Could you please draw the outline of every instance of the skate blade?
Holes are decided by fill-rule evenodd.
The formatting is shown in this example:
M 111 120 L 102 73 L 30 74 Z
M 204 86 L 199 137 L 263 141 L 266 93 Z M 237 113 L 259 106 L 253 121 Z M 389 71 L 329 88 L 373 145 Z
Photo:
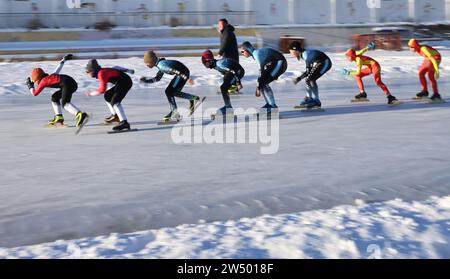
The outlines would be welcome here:
M 262 120 L 266 119 L 268 120 L 275 119 L 279 119 L 279 111 L 277 108 L 277 110 L 269 112 L 265 111 L 260 111 L 260 112 L 256 114 L 258 119 L 258 120 Z
M 235 116 L 234 114 L 230 114 L 222 115 L 220 114 L 214 115 L 215 114 L 211 115 L 211 120 L 223 120 L 230 121 L 234 120 Z
M 116 125 L 120 123 L 121 122 L 103 122 L 102 125 L 107 126 Z
M 433 104 L 439 104 L 446 103 L 446 101 L 442 99 L 437 100 L 433 100 L 429 99 L 428 102 L 428 103 Z
M 362 99 L 353 99 L 352 98 L 351 103 L 359 103 L 370 102 L 370 100 L 366 98 Z
M 307 112 L 325 112 L 325 109 L 321 108 L 305 108 L 300 111 Z
M 399 101 L 396 101 L 390 104 L 387 105 L 393 107 L 395 106 L 397 106 L 403 103 Z
M 75 132 L 75 135 L 78 135 L 85 126 L 90 120 L 92 118 L 92 114 L 91 113 L 87 113 L 88 116 L 87 117 L 80 127 L 79 126 Z
M 429 97 L 414 97 L 411 99 L 416 100 L 429 100 Z
M 188 117 L 192 116 L 195 112 L 198 107 L 203 103 L 206 98 L 207 97 L 202 97 L 199 102 L 198 101 L 194 108 L 194 110 L 188 114 Z
M 161 121 L 156 124 L 158 125 L 172 125 L 177 124 L 182 120 L 171 120 L 169 121 Z
M 67 128 L 70 126 L 67 124 L 55 124 L 57 125 L 51 124 L 48 124 L 44 125 L 44 128 L 56 128 L 54 129 L 61 128 Z
M 129 129 L 117 130 L 108 131 L 107 134 L 117 134 L 121 133 L 134 132 L 139 131 L 138 129 L 134 128 L 133 129 Z
M 304 105 L 298 105 L 293 107 L 295 108 L 293 109 L 303 109 L 307 107 Z

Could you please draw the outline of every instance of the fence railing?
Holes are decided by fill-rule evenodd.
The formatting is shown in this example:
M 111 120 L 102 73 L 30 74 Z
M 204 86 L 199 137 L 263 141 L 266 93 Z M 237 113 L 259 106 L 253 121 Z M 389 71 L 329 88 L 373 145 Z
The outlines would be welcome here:
M 213 11 L 203 12 L 187 11 L 185 12 L 122 12 L 118 13 L 114 12 L 84 12 L 62 13 L 0 13 L 0 28 L 91 28 L 100 23 L 110 22 L 118 26 L 133 27 L 146 27 L 169 26 L 173 27 L 180 26 L 209 26 L 217 23 L 218 19 L 225 17 L 232 23 L 238 25 L 254 25 L 256 21 L 255 18 L 255 12 L 251 11 L 232 11 L 228 12 L 220 11 Z

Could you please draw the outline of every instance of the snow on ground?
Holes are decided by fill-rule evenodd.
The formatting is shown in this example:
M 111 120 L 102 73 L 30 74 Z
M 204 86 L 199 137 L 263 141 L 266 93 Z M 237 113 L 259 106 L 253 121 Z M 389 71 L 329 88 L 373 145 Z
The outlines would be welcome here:
M 201 258 L 366 258 L 374 259 L 387 258 L 450 258 L 450 196 L 440 198 L 434 197 L 424 202 L 407 202 L 398 200 L 355 206 L 345 205 L 326 210 L 320 210 L 271 216 L 265 215 L 255 218 L 248 218 L 203 224 L 180 225 L 175 227 L 124 234 L 115 233 L 103 236 L 66 241 L 60 240 L 52 243 L 8 249 L 0 249 L 0 258 L 186 258 L 190 259 Z
M 174 144 L 169 127 L 160 127 L 155 124 L 169 110 L 163 90 L 170 80 L 167 76 L 159 83 L 148 87 L 138 84 L 139 77 L 155 75 L 157 71 L 146 69 L 141 58 L 99 60 L 104 67 L 118 65 L 136 69 L 134 87 L 123 103 L 132 126 L 139 128 L 140 132 L 117 135 L 106 135 L 108 128 L 99 124 L 108 113 L 102 97 L 85 97 L 82 93 L 97 86 L 97 81 L 84 76 L 85 60 L 69 61 L 63 71 L 75 77 L 79 83 L 79 89 L 72 101 L 81 108 L 94 114 L 94 118 L 78 137 L 73 136 L 73 128 L 56 130 L 42 129 L 43 124 L 52 117 L 49 89 L 37 97 L 30 96 L 24 82 L 33 67 L 40 66 L 51 72 L 57 62 L 0 63 L 0 115 L 4 127 L 0 132 L 0 144 L 3 148 L 0 166 L 0 247 L 15 247 L 55 241 L 148 230 L 154 233 L 190 227 L 199 222 L 219 222 L 211 225 L 201 225 L 200 229 L 220 228 L 220 222 L 237 224 L 244 221 L 226 221 L 244 218 L 270 218 L 284 220 L 288 215 L 273 217 L 257 217 L 266 214 L 274 215 L 301 212 L 300 216 L 313 215 L 333 207 L 354 204 L 356 199 L 369 203 L 401 199 L 406 202 L 450 196 L 450 155 L 449 103 L 433 104 L 412 101 L 411 97 L 420 90 L 416 71 L 423 59 L 409 52 L 375 51 L 369 54 L 379 60 L 383 68 L 383 79 L 395 95 L 405 102 L 398 107 L 387 107 L 384 95 L 374 85 L 371 77 L 366 77 L 367 91 L 372 102 L 367 104 L 350 104 L 349 99 L 358 92 L 354 78 L 341 78 L 339 68 L 354 68 L 354 64 L 347 62 L 342 53 L 331 54 L 335 66 L 319 83 L 325 113 L 309 114 L 291 108 L 305 95 L 303 85 L 294 86 L 290 80 L 304 68 L 304 64 L 290 58 L 288 71 L 273 87 L 280 110 L 279 149 L 274 155 L 260 154 L 261 144 Z M 198 57 L 178 58 L 189 66 L 196 84 L 185 88 L 186 92 L 207 96 L 205 108 L 217 108 L 223 104 L 217 92 L 221 79 L 219 74 L 202 66 Z M 253 60 L 240 58 L 247 72 L 244 82 L 244 94 L 231 97 L 235 108 L 261 107 L 264 102 L 253 95 L 258 70 Z M 298 248 L 307 256 L 321 257 L 334 256 L 365 257 L 364 250 L 350 248 L 344 254 L 332 253 L 309 252 L 307 248 L 323 239 L 310 237 Z M 423 257 L 448 256 L 448 250 L 416 244 L 425 251 L 407 253 L 406 248 L 397 248 L 399 255 Z M 449 51 L 444 50 L 440 85 L 442 96 L 449 97 Z M 230 257 L 283 256 L 244 248 L 230 253 Z M 343 230 L 335 232 L 337 239 L 352 239 Z M 376 235 L 369 232 L 361 239 L 375 239 Z M 66 122 L 73 125 L 74 118 L 66 113 Z M 419 226 L 417 234 L 433 226 Z M 437 229 L 444 242 L 448 240 L 441 229 Z M 181 249 L 167 255 L 184 255 Z M 179 99 L 180 108 L 188 103 Z M 383 247 L 389 247 L 388 242 L 380 241 Z M 429 232 L 421 243 L 429 241 Z M 336 223 L 352 224 L 336 219 Z M 404 220 L 415 219 L 404 215 Z M 356 210 L 364 213 L 364 207 Z M 180 226 L 176 229 L 162 229 Z

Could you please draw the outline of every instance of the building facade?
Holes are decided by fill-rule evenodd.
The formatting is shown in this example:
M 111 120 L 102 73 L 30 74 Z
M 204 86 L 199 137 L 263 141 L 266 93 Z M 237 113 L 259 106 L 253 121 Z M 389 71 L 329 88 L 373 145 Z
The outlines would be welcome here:
M 333 24 L 349 24 L 395 22 L 425 22 L 450 20 L 450 0 L 96 0 L 0 0 L 0 28 L 17 28 L 26 27 L 30 21 L 40 21 L 44 27 L 59 28 L 72 27 L 85 28 L 99 21 L 107 20 L 119 26 L 145 27 L 190 25 L 201 26 L 209 26 L 216 23 L 218 18 L 227 17 L 234 23 L 240 25 Z

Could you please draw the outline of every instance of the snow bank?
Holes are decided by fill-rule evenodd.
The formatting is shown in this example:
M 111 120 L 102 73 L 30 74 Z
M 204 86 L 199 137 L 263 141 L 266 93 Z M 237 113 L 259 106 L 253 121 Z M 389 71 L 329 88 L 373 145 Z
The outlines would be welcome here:
M 8 249 L 0 249 L 0 258 L 446 258 L 450 257 L 450 196 L 440 198 L 435 197 L 423 202 L 406 202 L 398 199 L 382 203 L 364 204 L 357 206 L 340 206 L 330 209 L 272 216 L 266 215 L 255 218 L 243 218 L 239 220 L 201 224 L 181 225 L 176 227 L 125 234 L 117 234 L 67 241 L 62 240 L 46 244 Z

